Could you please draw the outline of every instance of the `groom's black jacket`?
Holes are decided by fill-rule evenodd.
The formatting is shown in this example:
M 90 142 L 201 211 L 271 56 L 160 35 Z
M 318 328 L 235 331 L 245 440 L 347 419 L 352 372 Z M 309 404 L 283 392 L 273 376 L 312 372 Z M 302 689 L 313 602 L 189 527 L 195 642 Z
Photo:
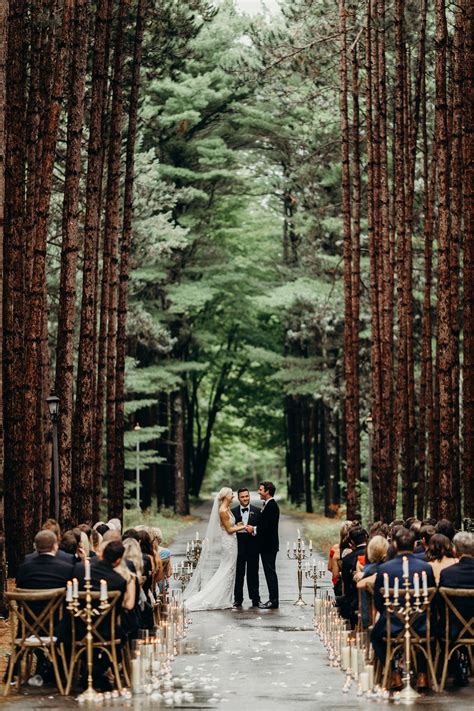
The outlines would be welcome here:
M 240 555 L 254 552 L 258 552 L 259 548 L 258 544 L 257 537 L 247 533 L 248 532 L 241 532 L 236 534 L 238 545 L 238 551 Z M 254 526 L 259 525 L 261 513 L 261 509 L 253 505 L 249 505 L 249 513 L 248 524 Z M 242 521 L 240 505 L 232 509 L 236 524 Z
M 279 549 L 279 544 L 278 527 L 280 514 L 278 505 L 274 499 L 269 499 L 262 510 L 259 519 L 256 538 L 258 542 L 260 552 L 265 553 L 277 553 Z

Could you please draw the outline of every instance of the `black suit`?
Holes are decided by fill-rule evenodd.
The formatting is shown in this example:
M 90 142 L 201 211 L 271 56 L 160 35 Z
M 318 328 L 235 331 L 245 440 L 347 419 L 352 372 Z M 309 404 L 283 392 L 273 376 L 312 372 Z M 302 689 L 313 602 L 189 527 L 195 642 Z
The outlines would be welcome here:
M 458 563 L 441 570 L 439 586 L 444 587 L 458 589 L 474 589 L 474 557 L 465 556 L 460 558 Z M 450 600 L 466 620 L 474 618 L 474 598 L 470 597 L 457 597 Z M 461 624 L 458 618 L 451 612 L 450 623 L 450 629 L 451 637 L 456 637 L 461 628 Z M 444 629 L 444 619 L 441 628 Z
M 33 590 L 42 590 L 62 588 L 66 588 L 67 581 L 73 577 L 74 571 L 74 567 L 72 563 L 68 563 L 49 554 L 42 554 L 35 557 L 21 565 L 18 571 L 16 582 L 16 587 Z M 49 604 L 48 601 L 34 601 L 29 603 L 31 609 L 37 616 Z
M 55 556 L 57 560 L 60 560 L 70 564 L 74 565 L 76 561 L 75 556 L 60 549 L 58 549 Z M 38 557 L 39 553 L 36 551 L 26 555 L 24 559 L 23 564 L 31 561 Z
M 342 617 L 350 621 L 352 626 L 355 626 L 357 619 L 358 598 L 357 589 L 353 576 L 356 571 L 358 559 L 365 560 L 366 545 L 363 543 L 342 558 L 341 576 L 343 587 L 343 594 L 337 597 L 337 601 Z
M 241 605 L 243 601 L 243 589 L 245 574 L 247 577 L 247 584 L 249 597 L 255 606 L 260 601 L 259 590 L 259 550 L 257 536 L 253 536 L 246 532 L 239 532 L 236 534 L 238 545 L 238 550 L 236 574 L 234 590 L 234 604 Z M 258 526 L 260 517 L 261 510 L 257 507 L 252 505 L 248 505 L 249 511 L 248 524 L 254 526 Z M 241 506 L 239 505 L 232 510 L 236 523 L 240 523 L 242 519 Z
M 259 548 L 265 576 L 269 592 L 269 600 L 274 606 L 278 607 L 279 603 L 279 595 L 278 580 L 276 570 L 276 558 L 279 548 L 279 542 L 278 529 L 280 512 L 276 501 L 272 498 L 266 502 L 261 512 L 257 529 L 257 540 Z

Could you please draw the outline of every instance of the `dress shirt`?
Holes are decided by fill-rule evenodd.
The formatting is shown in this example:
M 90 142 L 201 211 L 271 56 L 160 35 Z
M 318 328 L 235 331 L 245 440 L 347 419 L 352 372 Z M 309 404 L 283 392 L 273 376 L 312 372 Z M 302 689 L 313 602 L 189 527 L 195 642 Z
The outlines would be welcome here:
M 249 506 L 245 507 L 242 507 L 241 505 L 240 509 L 242 521 L 246 526 L 248 524 L 249 514 Z M 246 509 L 245 511 L 243 510 Z

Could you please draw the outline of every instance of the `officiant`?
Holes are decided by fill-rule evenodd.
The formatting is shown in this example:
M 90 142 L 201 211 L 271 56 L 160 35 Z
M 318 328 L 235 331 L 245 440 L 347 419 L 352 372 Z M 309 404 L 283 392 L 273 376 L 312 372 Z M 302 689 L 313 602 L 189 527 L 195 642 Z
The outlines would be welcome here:
M 256 537 L 246 532 L 237 532 L 238 551 L 234 595 L 233 609 L 241 609 L 243 601 L 244 578 L 247 577 L 247 589 L 253 607 L 258 607 L 260 602 L 259 589 L 259 546 Z M 246 525 L 257 526 L 261 512 L 260 508 L 250 504 L 250 491 L 246 488 L 239 488 L 238 493 L 239 506 L 232 509 L 236 524 L 242 522 Z

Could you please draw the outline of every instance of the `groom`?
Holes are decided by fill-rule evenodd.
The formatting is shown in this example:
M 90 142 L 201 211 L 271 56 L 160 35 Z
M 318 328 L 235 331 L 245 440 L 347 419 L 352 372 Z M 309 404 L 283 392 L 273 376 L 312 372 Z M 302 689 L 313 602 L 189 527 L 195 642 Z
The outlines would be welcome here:
M 234 595 L 233 610 L 242 608 L 244 580 L 246 574 L 248 592 L 254 608 L 260 605 L 259 586 L 259 551 L 257 539 L 244 530 L 237 534 L 238 551 Z M 250 491 L 246 488 L 240 488 L 237 493 L 240 505 L 232 509 L 236 524 L 242 522 L 246 525 L 256 526 L 258 522 L 261 511 L 258 507 L 250 505 Z
M 269 601 L 265 603 L 260 603 L 259 607 L 263 609 L 277 609 L 279 606 L 279 594 L 278 579 L 276 571 L 276 558 L 279 548 L 278 526 L 279 522 L 279 508 L 274 498 L 276 487 L 271 481 L 263 481 L 260 485 L 258 491 L 260 498 L 263 502 L 263 508 L 257 526 L 247 525 L 246 530 L 253 535 L 256 536 L 269 592 Z

